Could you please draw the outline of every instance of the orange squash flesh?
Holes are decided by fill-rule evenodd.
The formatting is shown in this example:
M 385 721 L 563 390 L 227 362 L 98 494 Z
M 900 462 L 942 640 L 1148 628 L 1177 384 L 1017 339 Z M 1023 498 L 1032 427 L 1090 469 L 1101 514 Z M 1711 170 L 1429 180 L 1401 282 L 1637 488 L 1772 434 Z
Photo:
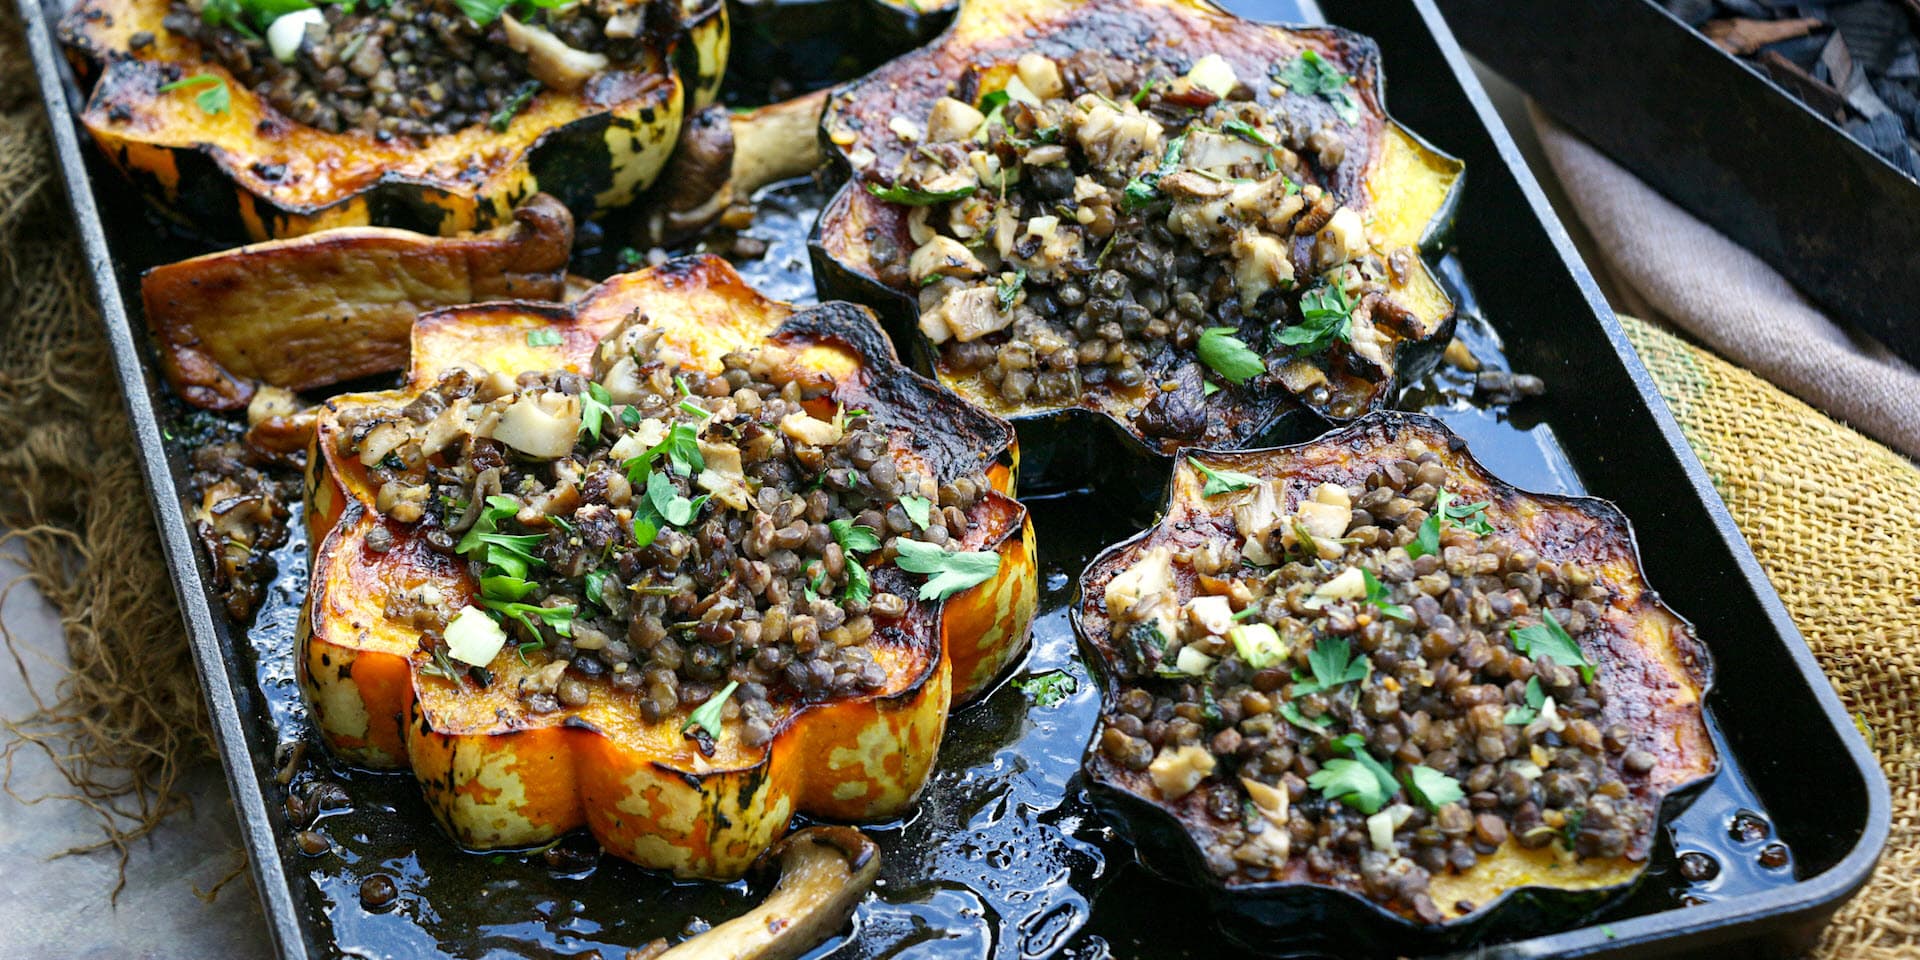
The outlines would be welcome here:
M 164 28 L 170 0 L 83 0 L 60 24 L 60 35 L 78 71 L 95 82 L 80 119 L 107 157 L 167 211 L 211 234 L 263 240 L 370 223 L 449 235 L 506 222 L 516 204 L 543 189 L 585 216 L 628 203 L 658 175 L 676 140 L 687 105 L 711 102 L 724 72 L 728 46 L 724 3 L 690 0 L 678 7 L 684 34 L 643 62 L 597 74 L 577 93 L 543 90 L 499 132 L 484 122 L 415 143 L 399 137 L 386 142 L 357 129 L 334 133 L 298 123 L 282 114 L 201 50 L 198 43 Z M 195 74 L 215 77 L 227 85 L 228 107 L 216 113 L 200 108 L 193 89 L 160 90 L 169 83 Z M 132 40 L 143 33 L 152 41 L 137 47 Z
M 951 704 L 976 693 L 1023 650 L 1038 593 L 1031 528 L 1024 509 L 1011 499 L 1011 429 L 902 368 L 865 311 L 839 304 L 803 312 L 756 295 L 723 261 L 702 256 L 615 278 L 567 306 L 503 303 L 445 310 L 424 316 L 414 328 L 410 386 L 396 393 L 337 397 L 322 414 L 310 467 L 310 525 L 316 552 L 298 659 L 302 685 L 324 739 L 345 760 L 368 767 L 412 769 L 438 821 L 463 845 L 479 849 L 533 845 L 583 825 L 613 854 L 685 877 L 736 877 L 800 814 L 866 821 L 898 815 L 913 802 L 932 768 Z M 989 473 L 997 489 L 974 505 L 961 548 L 998 551 L 1002 562 L 994 577 L 941 603 L 914 602 L 899 622 L 881 625 L 872 649 L 888 680 L 876 694 L 783 708 L 771 744 L 746 749 L 729 724 L 707 757 L 681 732 L 685 713 L 648 724 L 628 695 L 594 679 L 586 706 L 535 716 L 510 691 L 528 668 L 509 648 L 489 666 L 496 678 L 488 688 L 423 672 L 418 631 L 383 615 L 389 595 L 430 585 L 457 602 L 477 589 L 463 563 L 432 551 L 407 525 L 389 524 L 396 544 L 382 555 L 365 548 L 365 535 L 380 519 L 362 466 L 335 453 L 338 413 L 352 405 L 390 405 L 431 384 L 454 362 L 504 372 L 589 368 L 600 338 L 637 313 L 663 332 L 660 343 L 717 372 L 724 354 L 772 340 L 795 352 L 797 364 L 834 375 L 833 403 L 865 407 L 894 429 L 895 457 L 974 471 L 1010 458 Z M 916 584 L 890 565 L 871 571 L 876 583 L 911 598 Z M 924 443 L 931 421 L 941 423 L 965 448 Z M 529 345 L 533 329 L 559 333 L 558 346 Z

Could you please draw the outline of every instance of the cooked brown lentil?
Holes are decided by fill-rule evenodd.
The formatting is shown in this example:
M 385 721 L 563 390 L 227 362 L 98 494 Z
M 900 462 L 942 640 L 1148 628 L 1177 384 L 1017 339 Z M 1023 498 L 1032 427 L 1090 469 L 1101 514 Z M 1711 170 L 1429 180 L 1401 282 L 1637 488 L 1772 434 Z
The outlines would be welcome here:
M 1008 404 L 1069 403 L 1103 392 L 1149 397 L 1132 416 L 1148 437 L 1203 441 L 1229 439 L 1204 399 L 1217 389 L 1253 394 L 1289 393 L 1335 416 L 1355 416 L 1393 367 L 1407 312 L 1387 296 L 1387 274 L 1417 251 L 1380 251 L 1362 214 L 1315 183 L 1346 156 L 1338 119 L 1311 125 L 1255 101 L 1244 79 L 1218 56 L 1204 57 L 1175 79 L 1093 51 L 1057 62 L 1034 53 L 1020 57 L 1004 103 L 976 105 L 943 97 L 922 120 L 894 117 L 893 133 L 915 145 L 891 176 L 891 197 L 909 203 L 910 252 L 882 237 L 872 253 L 884 281 L 918 291 L 921 331 L 935 344 L 945 373 L 979 376 L 989 397 Z M 1201 337 L 1221 326 L 1249 348 L 1257 365 L 1228 375 L 1202 362 Z M 1324 336 L 1299 339 L 1322 322 L 1331 329 Z M 1346 319 L 1328 320 L 1329 303 Z
M 416 528 L 435 550 L 465 557 L 481 591 L 473 602 L 487 608 L 537 669 L 516 691 L 535 713 L 581 706 L 603 682 L 653 721 L 700 704 L 735 683 L 722 708 L 750 747 L 772 738 L 779 704 L 869 693 L 888 681 L 872 650 L 910 610 L 910 600 L 871 575 L 910 539 L 942 547 L 964 540 L 970 509 L 991 490 L 982 473 L 940 481 L 896 454 L 889 426 L 869 411 L 840 409 L 825 420 L 812 415 L 834 386 L 823 374 L 799 368 L 779 346 L 727 353 L 717 375 L 683 368 L 658 348 L 658 331 L 639 318 L 603 343 L 594 380 L 569 372 L 482 377 L 458 367 L 403 407 L 348 410 L 341 415 L 340 452 L 367 464 L 381 514 Z M 390 595 L 384 614 L 421 628 L 423 651 L 445 664 L 447 625 L 463 611 L 438 589 Z M 483 536 L 522 559 L 523 574 L 493 554 Z M 491 588 L 482 577 L 508 577 Z
M 646 56 L 646 3 L 629 0 L 593 0 L 550 9 L 509 6 L 505 15 L 482 27 L 449 0 L 361 0 L 356 4 L 318 3 L 321 22 L 309 25 L 288 62 L 277 60 L 266 41 L 267 24 L 256 17 L 243 20 L 249 27 L 244 32 L 214 11 L 228 5 L 206 0 L 175 0 L 163 23 L 167 30 L 197 39 L 211 56 L 280 111 L 300 123 L 332 132 L 359 130 L 385 139 L 397 136 L 416 140 L 509 116 L 533 93 L 585 67 L 633 64 Z M 572 54 L 536 42 L 527 53 L 517 52 L 509 30 L 538 30 L 570 48 Z
M 1212 870 L 1232 884 L 1275 879 L 1301 858 L 1311 876 L 1348 880 L 1374 900 L 1398 905 L 1432 922 L 1441 918 L 1427 891 L 1434 874 L 1467 870 L 1508 841 L 1530 849 L 1553 845 L 1565 855 L 1608 858 L 1629 855 L 1654 816 L 1629 790 L 1653 765 L 1625 725 L 1599 726 L 1608 690 L 1578 649 L 1561 664 L 1536 645 L 1550 615 L 1574 644 L 1600 621 L 1612 596 L 1606 584 L 1575 563 L 1551 563 L 1517 534 L 1446 494 L 1447 472 L 1437 453 L 1415 446 L 1412 458 L 1393 462 L 1355 485 L 1320 484 L 1285 515 L 1286 481 L 1261 481 L 1230 491 L 1232 520 L 1216 537 L 1188 549 L 1154 546 L 1106 584 L 1104 593 L 1122 684 L 1100 732 L 1100 751 L 1115 766 L 1145 773 L 1160 801 L 1176 801 L 1206 782 L 1212 823 L 1205 855 Z M 1437 509 L 1445 514 L 1434 553 L 1419 545 L 1421 529 Z M 1522 645 L 1513 631 L 1536 630 Z

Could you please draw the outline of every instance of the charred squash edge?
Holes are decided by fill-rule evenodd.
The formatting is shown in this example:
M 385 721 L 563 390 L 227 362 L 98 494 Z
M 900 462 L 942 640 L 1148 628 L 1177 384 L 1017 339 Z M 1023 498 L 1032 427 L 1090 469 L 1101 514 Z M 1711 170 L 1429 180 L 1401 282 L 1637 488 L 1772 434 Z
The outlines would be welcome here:
M 834 143 L 835 120 L 868 93 L 887 102 L 911 102 L 900 94 L 918 84 L 925 103 L 943 94 L 960 64 L 1001 63 L 1030 50 L 1058 56 L 1070 50 L 1046 46 L 1047 35 L 1081 18 L 1102 18 L 1101 34 L 1119 34 L 1130 21 L 1146 32 L 1166 21 L 1191 22 L 1193 31 L 1252 31 L 1291 35 L 1285 46 L 1311 45 L 1349 68 L 1368 115 L 1379 125 L 1366 170 L 1390 165 L 1385 185 L 1353 163 L 1342 163 L 1330 187 L 1350 204 L 1364 197 L 1363 211 L 1382 211 L 1380 196 L 1405 190 L 1428 216 L 1396 214 L 1386 226 L 1390 247 L 1415 246 L 1430 252 L 1444 242 L 1460 193 L 1464 166 L 1394 121 L 1384 110 L 1384 82 L 1377 45 L 1370 38 L 1335 27 L 1270 25 L 1240 18 L 1204 0 L 966 0 L 957 18 L 936 42 L 835 91 L 820 125 L 822 147 L 841 186 L 822 212 L 808 241 L 821 294 L 872 305 L 921 370 L 935 371 L 933 353 L 918 330 L 914 294 L 882 284 L 859 259 L 841 252 L 861 230 L 848 224 L 898 219 L 897 211 L 868 194 L 846 156 L 854 144 Z M 1174 444 L 1153 444 L 1113 414 L 1079 403 L 1055 407 L 1020 405 L 994 411 L 1016 423 L 1025 445 L 1031 489 L 1056 489 L 1110 481 L 1124 483 L 1147 462 L 1165 464 Z M 1423 340 L 1398 342 L 1394 352 L 1395 376 L 1377 389 L 1374 410 L 1436 363 L 1454 328 L 1453 306 L 1422 258 L 1414 258 L 1418 265 L 1402 294 L 1430 313 L 1433 334 Z M 1258 420 L 1235 445 L 1243 447 L 1304 439 L 1337 423 L 1290 397 L 1275 396 L 1269 405 L 1247 404 L 1247 415 Z M 1193 56 L 1228 48 L 1214 45 L 1190 50 Z M 1105 421 L 1105 430 L 1084 421 Z
M 405 367 L 413 318 L 423 310 L 493 299 L 562 300 L 574 226 L 569 211 L 554 198 L 538 193 L 514 211 L 514 223 L 478 233 L 443 238 L 380 227 L 347 227 L 225 250 L 151 268 L 141 276 L 142 302 L 167 382 L 188 403 L 208 410 L 244 409 L 260 384 L 301 391 Z
M 679 31 L 661 40 L 654 62 L 642 70 L 607 71 L 577 94 L 543 91 L 498 134 L 483 123 L 429 139 L 419 148 L 385 145 L 360 132 L 329 133 L 293 122 L 235 79 L 223 65 L 203 58 L 198 43 L 163 29 L 168 0 L 84 0 L 59 23 L 58 33 L 79 76 L 93 85 L 80 119 L 104 154 L 170 217 L 213 236 L 267 240 L 344 226 L 381 225 L 439 234 L 471 231 L 507 221 L 516 205 L 538 191 L 554 195 L 584 219 L 630 202 L 654 179 L 667 159 L 686 113 L 716 98 L 728 57 L 729 29 L 722 0 L 684 0 Z M 198 74 L 215 75 L 228 85 L 229 108 L 213 116 L 199 109 L 192 96 L 158 90 L 169 81 Z M 128 38 L 143 30 L 156 39 L 137 53 Z
M 670 262 L 652 271 L 614 278 L 575 304 L 496 303 L 429 313 L 416 325 L 410 388 L 388 394 L 338 398 L 333 405 L 401 398 L 431 383 L 448 356 L 472 358 L 491 341 L 497 366 L 522 365 L 525 331 L 544 327 L 562 334 L 561 356 L 574 366 L 589 365 L 594 345 L 643 303 L 658 325 L 674 328 L 662 307 L 712 291 L 785 343 L 820 344 L 851 352 L 865 376 L 850 387 L 870 409 L 922 404 L 920 419 L 949 425 L 944 436 L 974 435 L 980 448 L 916 450 L 938 469 L 959 467 L 958 457 L 979 458 L 997 489 L 973 508 L 991 526 L 968 538 L 970 547 L 999 551 L 1003 564 L 996 577 L 940 603 L 913 602 L 908 617 L 917 673 L 890 677 L 888 693 L 808 704 L 786 717 L 771 744 L 756 753 L 722 737 L 722 757 L 705 770 L 698 761 L 647 753 L 641 730 L 622 743 L 566 710 L 531 726 L 463 729 L 436 722 L 422 702 L 423 685 L 416 656 L 369 648 L 355 634 L 356 624 L 343 621 L 342 612 L 378 610 L 378 598 L 352 609 L 351 580 L 336 585 L 329 572 L 378 559 L 355 548 L 373 518 L 365 489 L 331 449 L 331 428 L 318 431 L 309 469 L 309 524 L 315 549 L 312 587 L 302 616 L 297 661 L 303 693 L 330 748 L 355 763 L 412 767 L 437 817 L 464 844 L 478 848 L 532 845 L 585 823 L 616 855 L 684 876 L 737 877 L 799 811 L 848 820 L 896 815 L 916 798 L 931 769 L 950 706 L 981 691 L 1024 650 L 1038 593 L 1033 531 L 1024 508 L 1008 497 L 1016 468 L 1012 428 L 902 366 L 868 312 L 849 304 L 799 309 L 754 294 L 723 260 L 701 257 Z M 504 789 L 487 753 L 556 774 L 538 797 L 520 780 L 522 804 L 546 820 L 509 830 L 465 823 L 472 794 Z M 632 823 L 686 822 L 672 839 L 634 828 Z M 365 718 L 362 735 L 344 734 L 329 715 Z M 881 567 L 873 575 L 902 591 L 910 587 L 893 567 Z M 398 542 L 388 556 L 419 545 L 398 529 Z M 860 785 L 858 795 L 821 792 L 850 783 Z M 382 706 L 361 683 L 387 687 Z M 689 343 L 707 336 L 689 315 Z M 835 783 L 835 764 L 861 769 Z M 616 760 L 628 779 L 605 783 Z M 889 751 L 870 758 L 869 736 Z M 503 323 L 495 336 L 482 329 L 488 319 Z M 469 589 L 457 568 L 445 580 Z M 624 804 L 610 811 L 595 800 Z M 336 604 L 336 587 L 350 592 Z
M 1346 888 L 1300 881 L 1227 884 L 1207 868 L 1192 834 L 1172 811 L 1114 781 L 1099 746 L 1098 724 L 1082 761 L 1096 801 L 1140 847 L 1144 865 L 1180 883 L 1201 888 L 1216 911 L 1268 928 L 1346 920 L 1360 926 L 1339 934 L 1359 936 L 1363 929 L 1389 937 L 1415 935 L 1463 944 L 1497 929 L 1502 936 L 1565 930 L 1633 889 L 1643 879 L 1663 824 L 1718 772 L 1719 760 L 1704 707 L 1713 677 L 1712 656 L 1689 622 L 1670 608 L 1647 582 L 1636 536 L 1625 513 L 1609 501 L 1591 497 L 1527 492 L 1491 473 L 1441 421 L 1423 414 L 1385 412 L 1373 414 L 1314 440 L 1280 447 L 1230 451 L 1188 448 L 1176 455 L 1166 506 L 1155 525 L 1100 552 L 1077 580 L 1081 594 L 1071 610 L 1074 629 L 1101 681 L 1103 723 L 1120 686 L 1108 649 L 1094 639 L 1090 618 L 1106 626 L 1092 583 L 1109 578 L 1121 559 L 1159 535 L 1182 507 L 1180 478 L 1193 458 L 1271 479 L 1292 476 L 1273 461 L 1321 449 L 1350 450 L 1345 467 L 1315 465 L 1315 472 L 1356 471 L 1357 466 L 1396 452 L 1408 438 L 1419 437 L 1432 449 L 1450 451 L 1450 473 L 1471 475 L 1504 513 L 1515 505 L 1534 504 L 1583 516 L 1603 528 L 1639 592 L 1632 607 L 1636 626 L 1649 616 L 1669 618 L 1672 647 L 1655 654 L 1671 683 L 1692 689 L 1692 707 L 1669 705 L 1675 737 L 1692 741 L 1662 752 L 1656 775 L 1664 771 L 1669 783 L 1652 791 L 1655 822 L 1646 835 L 1636 839 L 1642 860 L 1618 883 L 1577 889 L 1530 882 L 1510 887 L 1470 911 L 1436 925 L 1421 924 Z M 1190 509 L 1208 514 L 1202 500 Z M 1641 645 L 1634 635 L 1620 641 Z

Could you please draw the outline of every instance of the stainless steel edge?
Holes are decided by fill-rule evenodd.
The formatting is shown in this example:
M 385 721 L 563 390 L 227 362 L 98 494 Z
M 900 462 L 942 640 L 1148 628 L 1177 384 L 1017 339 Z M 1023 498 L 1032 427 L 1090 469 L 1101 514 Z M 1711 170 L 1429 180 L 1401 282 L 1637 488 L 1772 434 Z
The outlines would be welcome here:
M 110 346 L 123 400 L 207 706 L 212 719 L 213 742 L 224 768 L 271 937 L 281 958 L 303 960 L 309 956 L 299 930 L 292 895 L 268 816 L 267 803 L 241 728 L 241 718 L 214 611 L 210 608 L 178 487 L 165 453 L 160 425 L 106 241 L 91 183 L 85 180 L 78 123 L 66 96 L 63 61 L 55 45 L 50 24 L 59 17 L 58 0 L 18 0 L 30 51 L 34 61 L 69 204 L 101 310 L 102 330 Z

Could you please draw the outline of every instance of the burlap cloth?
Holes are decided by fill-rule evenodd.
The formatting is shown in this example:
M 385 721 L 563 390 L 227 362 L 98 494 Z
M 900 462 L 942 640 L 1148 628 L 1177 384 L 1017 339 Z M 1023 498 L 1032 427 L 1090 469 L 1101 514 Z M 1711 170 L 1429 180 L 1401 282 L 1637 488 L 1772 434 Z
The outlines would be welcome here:
M 126 854 L 128 842 L 160 826 L 180 802 L 173 788 L 178 770 L 207 754 L 206 721 L 117 397 L 99 392 L 114 381 L 81 260 L 44 140 L 40 108 L 10 4 L 0 4 L 0 337 L 0 521 L 10 531 L 3 543 L 61 612 L 73 669 L 35 716 L 7 718 L 5 756 L 22 749 L 43 749 L 68 774 L 72 799 L 98 814 L 108 846 Z M 1909 513 L 1920 474 L 1911 463 L 1745 372 L 1648 325 L 1627 321 L 1629 332 L 1731 509 L 1844 700 L 1868 727 L 1895 794 L 1893 838 L 1872 884 L 1843 910 L 1826 935 L 1823 954 L 1844 957 L 1920 957 L 1920 683 L 1920 526 L 1886 522 Z

